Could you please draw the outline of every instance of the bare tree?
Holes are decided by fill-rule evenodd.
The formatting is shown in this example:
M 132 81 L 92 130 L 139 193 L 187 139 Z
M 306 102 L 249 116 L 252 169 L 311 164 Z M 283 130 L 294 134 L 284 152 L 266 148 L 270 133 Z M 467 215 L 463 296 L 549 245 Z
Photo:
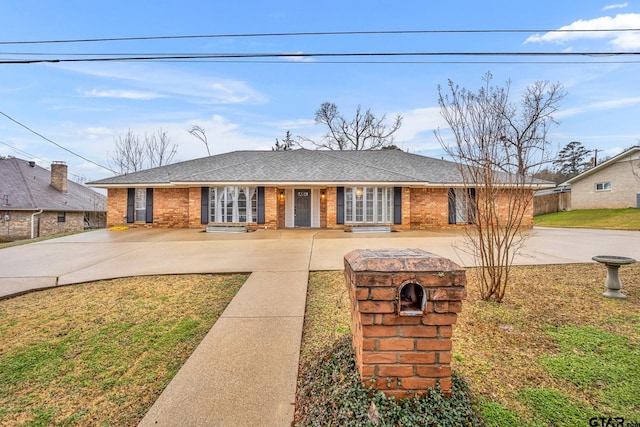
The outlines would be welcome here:
M 121 174 L 126 174 L 142 170 L 151 167 L 161 166 L 172 162 L 177 150 L 177 144 L 170 145 L 169 135 L 160 128 L 157 134 L 147 135 L 142 139 L 130 129 L 124 134 L 119 135 L 115 140 L 115 148 L 113 153 L 108 152 L 109 162 L 113 169 Z
M 303 141 L 308 141 L 318 148 L 324 148 L 332 150 L 356 150 L 379 149 L 394 143 L 394 134 L 402 125 L 402 116 L 398 114 L 390 125 L 385 124 L 386 114 L 377 119 L 369 109 L 363 112 L 361 105 L 357 107 L 354 117 L 350 120 L 342 115 L 334 103 L 324 102 L 315 114 L 315 123 L 324 125 L 329 129 L 319 143 L 303 137 Z
M 565 95 L 560 84 L 550 85 L 546 82 L 537 82 L 527 88 L 519 106 L 509 101 L 509 82 L 503 87 L 492 86 L 492 75 L 488 72 L 484 77 L 484 86 L 474 93 L 449 81 L 448 90 L 438 87 L 441 112 L 451 129 L 455 141 L 448 143 L 438 129 L 436 136 L 446 153 L 456 162 L 464 184 L 471 195 L 464 200 L 470 224 L 467 228 L 467 241 L 479 267 L 481 297 L 486 300 L 502 301 L 509 281 L 509 274 L 514 257 L 524 242 L 523 225 L 531 213 L 533 193 L 537 183 L 530 176 L 537 172 L 545 161 L 548 143 L 546 137 L 550 125 L 556 123 L 552 116 Z
M 146 158 L 146 151 L 143 143 L 137 135 L 133 133 L 130 128 L 124 135 L 120 134 L 115 140 L 115 149 L 113 153 L 108 153 L 109 162 L 113 169 L 121 174 L 135 172 L 145 168 Z
M 208 155 L 211 156 L 211 155 L 208 144 L 208 140 L 205 131 L 205 129 L 199 126 L 195 125 L 193 125 L 191 129 L 190 128 L 189 133 L 204 143 L 207 150 Z
M 170 144 L 170 139 L 167 132 L 166 133 L 161 127 L 156 134 L 149 135 L 145 134 L 145 139 L 144 144 L 146 151 L 149 167 L 156 167 L 171 163 L 177 152 L 177 144 Z

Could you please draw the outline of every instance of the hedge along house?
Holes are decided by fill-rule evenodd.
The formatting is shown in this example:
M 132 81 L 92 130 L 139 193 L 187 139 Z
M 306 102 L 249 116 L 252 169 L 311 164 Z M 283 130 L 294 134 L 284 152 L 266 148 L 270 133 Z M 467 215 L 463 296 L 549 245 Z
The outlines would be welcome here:
M 448 228 L 467 224 L 474 219 L 473 202 L 477 191 L 473 188 L 465 188 L 456 163 L 408 153 L 399 150 L 335 151 L 298 149 L 290 151 L 237 151 L 173 164 L 92 182 L 87 185 L 108 189 L 108 226 L 125 225 L 136 227 L 184 228 L 202 229 L 208 226 L 243 225 L 250 229 L 316 228 L 349 230 L 355 227 L 385 227 L 395 230 Z M 549 187 L 548 183 L 541 182 L 523 191 Z M 525 223 L 532 224 L 532 208 Z

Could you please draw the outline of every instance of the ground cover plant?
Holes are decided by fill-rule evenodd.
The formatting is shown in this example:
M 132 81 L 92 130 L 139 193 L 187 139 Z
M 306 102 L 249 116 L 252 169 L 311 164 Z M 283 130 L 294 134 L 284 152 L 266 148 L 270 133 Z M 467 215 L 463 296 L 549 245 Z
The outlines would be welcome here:
M 582 228 L 612 229 L 625 230 L 640 230 L 640 209 L 634 208 L 629 208 L 625 209 L 600 209 L 578 210 L 550 213 L 534 217 L 534 225 L 538 226 L 555 227 Z
M 246 279 L 247 275 L 186 275 L 182 276 L 156 276 L 116 279 L 47 290 L 0 301 L 0 425 L 136 425 L 212 326 Z
M 640 263 L 622 267 L 620 273 L 627 300 L 615 300 L 602 297 L 606 273 L 603 265 L 594 264 L 514 267 L 509 292 L 503 303 L 487 302 L 479 298 L 474 269 L 468 269 L 468 296 L 455 328 L 453 365 L 462 387 L 468 382 L 474 408 L 489 426 L 553 425 L 558 426 L 588 425 L 592 417 L 622 417 L 628 422 L 640 422 L 640 363 L 640 278 Z M 316 369 L 316 360 L 329 357 L 321 349 L 324 345 L 335 344 L 350 325 L 348 298 L 341 272 L 312 273 L 310 279 L 299 381 L 301 390 L 311 380 L 308 373 Z M 314 405 L 313 399 L 302 400 L 299 395 L 297 412 L 299 425 L 314 425 L 301 419 L 302 405 Z M 326 394 L 335 391 L 328 381 Z M 345 377 L 352 374 L 344 370 Z

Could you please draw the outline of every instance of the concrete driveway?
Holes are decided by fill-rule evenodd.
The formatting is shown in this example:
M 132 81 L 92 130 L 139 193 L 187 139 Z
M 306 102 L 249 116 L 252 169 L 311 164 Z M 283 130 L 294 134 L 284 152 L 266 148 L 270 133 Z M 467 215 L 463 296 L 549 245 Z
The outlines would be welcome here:
M 361 248 L 420 248 L 451 259 L 464 266 L 474 266 L 474 260 L 466 248 L 463 233 L 447 231 L 437 232 L 421 231 L 357 234 L 326 230 L 260 230 L 253 233 L 231 234 L 208 234 L 193 230 L 143 230 L 133 229 L 114 231 L 103 229 L 32 244 L 2 249 L 0 253 L 0 297 L 35 289 L 104 279 L 139 275 L 195 273 L 321 270 L 342 270 L 343 256 L 351 250 Z M 515 260 L 516 264 L 553 264 L 591 262 L 591 256 L 602 254 L 628 256 L 640 260 L 640 232 L 574 229 L 535 228 Z
M 473 259 L 465 250 L 463 234 L 451 232 L 404 232 L 384 234 L 355 234 L 338 231 L 312 230 L 261 231 L 241 234 L 208 234 L 192 230 L 99 230 L 67 237 L 0 250 L 0 298 L 42 288 L 115 277 L 156 274 L 232 272 L 252 272 L 250 276 L 224 312 L 144 417 L 139 426 L 183 425 L 232 426 L 261 425 L 292 425 L 297 375 L 309 270 L 342 270 L 344 254 L 357 248 L 419 248 L 450 258 L 464 266 L 473 266 Z M 640 260 L 640 232 L 552 229 L 534 229 L 515 263 L 522 264 L 543 264 L 591 262 L 591 257 L 598 254 L 630 256 Z

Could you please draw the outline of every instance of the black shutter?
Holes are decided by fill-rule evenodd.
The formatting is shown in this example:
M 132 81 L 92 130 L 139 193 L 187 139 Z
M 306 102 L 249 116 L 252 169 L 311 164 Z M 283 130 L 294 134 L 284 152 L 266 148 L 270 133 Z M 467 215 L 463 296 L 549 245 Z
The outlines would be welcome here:
M 127 210 L 126 219 L 127 223 L 134 223 L 135 219 L 135 189 L 133 188 L 128 188 L 127 191 Z
M 210 191 L 209 187 L 201 187 L 201 224 L 208 224 L 209 220 L 209 197 Z
M 344 224 L 344 187 L 337 187 L 336 190 L 337 195 L 336 196 L 336 224 Z
M 449 188 L 448 193 L 448 220 L 449 224 L 456 224 L 456 197 L 455 192 L 453 188 Z
M 394 224 L 399 225 L 397 224 L 402 224 L 402 187 L 394 187 L 394 201 L 393 199 L 394 207 Z
M 470 224 L 474 224 L 476 219 L 477 206 L 476 197 L 476 189 L 474 188 L 469 188 L 468 191 L 468 198 L 469 202 L 468 209 L 468 223 Z
M 153 221 L 153 188 L 147 188 L 146 191 L 146 223 L 152 223 Z
M 265 187 L 257 187 L 257 224 L 265 224 Z

